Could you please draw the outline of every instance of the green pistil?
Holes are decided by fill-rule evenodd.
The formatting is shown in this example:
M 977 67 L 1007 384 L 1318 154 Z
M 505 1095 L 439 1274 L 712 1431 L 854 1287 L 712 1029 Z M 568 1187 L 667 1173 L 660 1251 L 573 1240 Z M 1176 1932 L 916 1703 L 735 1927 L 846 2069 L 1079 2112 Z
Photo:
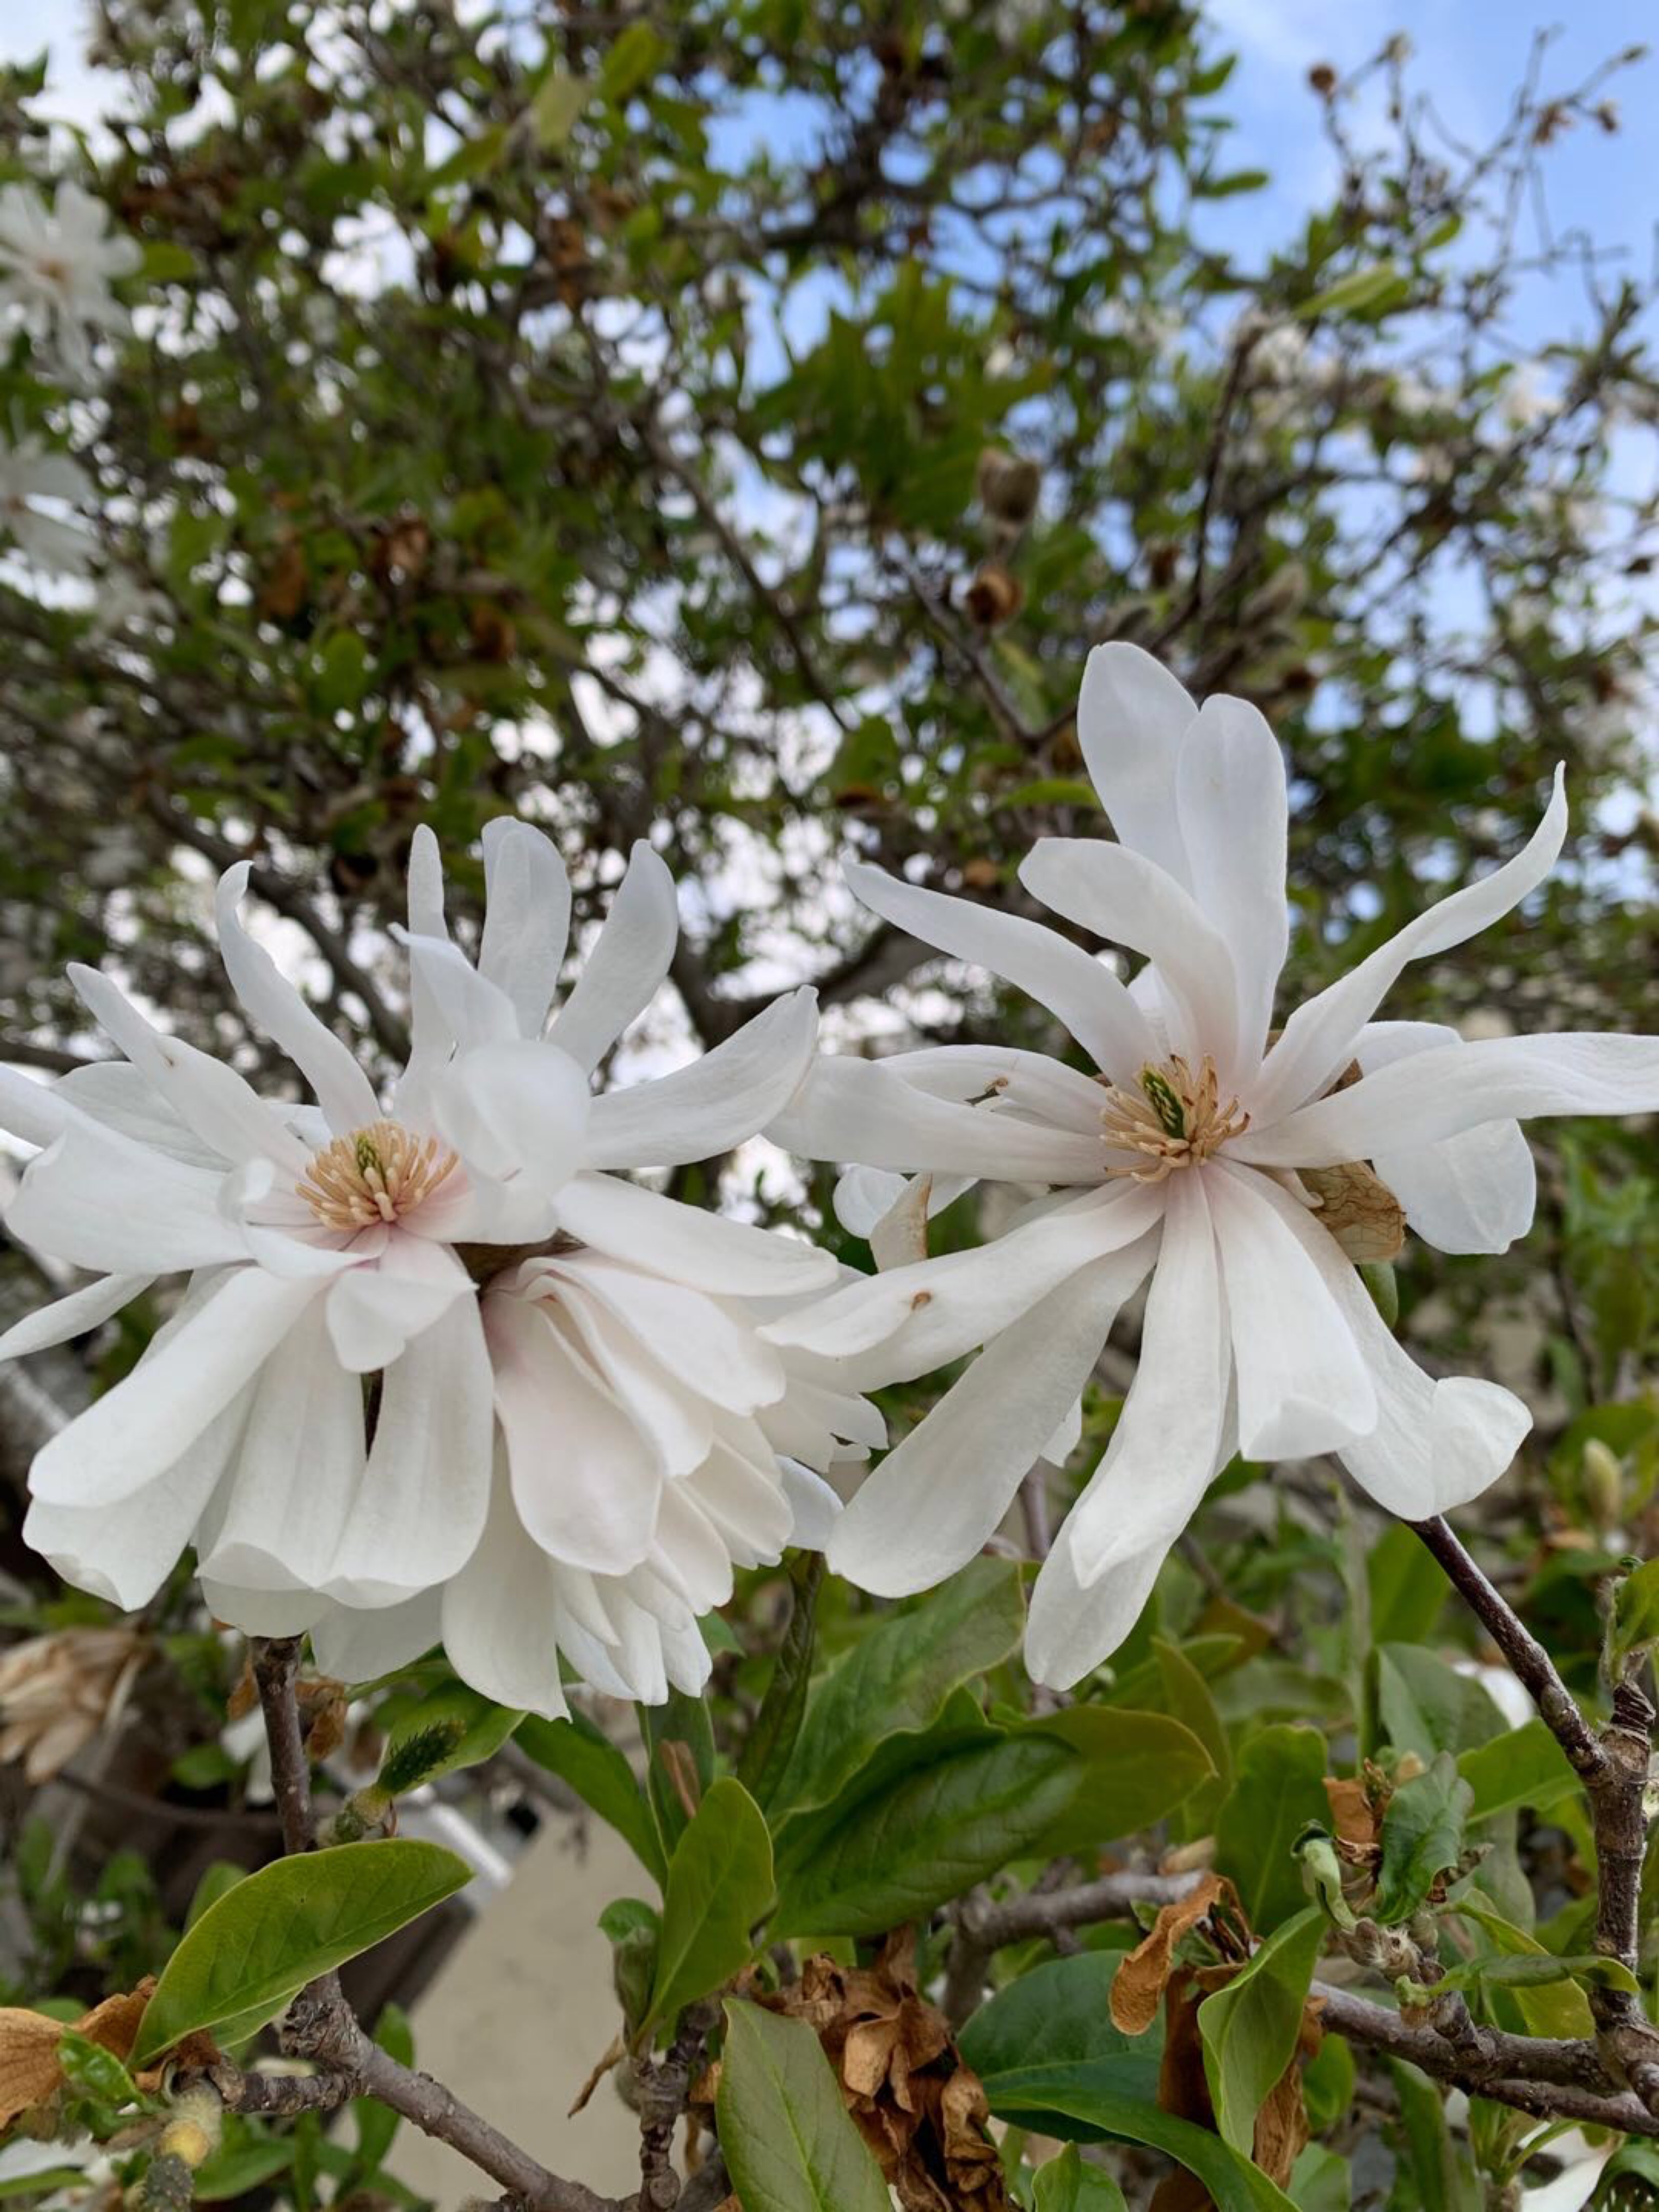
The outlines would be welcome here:
M 1150 1065 L 1140 1072 L 1139 1082 L 1164 1131 L 1172 1137 L 1184 1139 L 1187 1135 L 1184 1103 L 1164 1076 Z
M 359 1133 L 355 1139 L 355 1159 L 359 1172 L 366 1176 L 372 1171 L 377 1174 L 383 1174 L 382 1164 L 372 1139 L 365 1133 Z

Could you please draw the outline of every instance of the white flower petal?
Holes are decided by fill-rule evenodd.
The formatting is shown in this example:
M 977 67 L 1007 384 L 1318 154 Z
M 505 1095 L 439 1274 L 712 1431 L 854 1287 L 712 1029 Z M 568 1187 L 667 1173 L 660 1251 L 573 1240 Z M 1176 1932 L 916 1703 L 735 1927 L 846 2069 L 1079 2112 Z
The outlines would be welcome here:
M 319 1585 L 346 1603 L 371 1607 L 385 1605 L 447 1580 L 466 1563 L 480 1540 L 489 1495 L 494 1428 L 492 1370 L 477 1304 L 467 1297 L 453 1304 L 385 1372 L 373 1446 L 328 1577 Z
M 112 1274 L 100 1278 L 23 1317 L 0 1336 L 0 1360 L 25 1357 L 42 1349 L 65 1343 L 94 1329 L 148 1289 L 153 1277 L 138 1274 Z
M 1558 768 L 1551 803 L 1536 832 L 1521 853 L 1486 877 L 1445 897 L 1413 921 L 1349 972 L 1291 1013 L 1244 1101 L 1258 1128 L 1265 1128 L 1325 1089 L 1351 1059 L 1361 1032 L 1389 989 L 1412 961 L 1447 951 L 1476 935 L 1512 909 L 1547 877 L 1559 854 L 1568 824 L 1562 773 Z
M 154 1345 L 133 1371 L 58 1432 L 37 1455 L 30 1474 L 33 1495 L 57 1503 L 85 1508 L 115 1504 L 155 1480 L 183 1456 L 255 1374 L 303 1316 L 316 1293 L 312 1283 L 281 1283 L 260 1271 L 245 1267 L 225 1274 L 180 1328 Z
M 1237 1385 L 1240 1448 L 1247 1458 L 1268 1460 L 1309 1457 L 1370 1434 L 1377 1419 L 1376 1397 L 1365 1364 L 1323 1272 L 1291 1218 L 1306 1211 L 1270 1180 L 1218 1164 L 1203 1176 L 1222 1266 Z M 1347 1264 L 1328 1236 L 1333 1266 Z
M 757 1133 L 787 1104 L 812 1056 L 817 1029 L 816 992 L 805 988 L 779 1000 L 720 1045 L 683 1069 L 594 1099 L 584 1164 L 598 1170 L 665 1167 L 709 1159 Z
M 1177 774 L 1178 810 L 1194 895 L 1204 914 L 1231 951 L 1238 986 L 1240 1074 L 1258 1066 L 1272 1018 L 1277 982 L 1288 949 L 1289 921 L 1285 894 L 1287 800 L 1285 766 L 1278 743 L 1260 710 L 1237 699 L 1220 696 L 1206 701 L 1181 744 Z
M 1120 1305 L 1139 1279 L 1136 1261 L 1122 1254 L 1092 1262 L 1030 1309 L 991 1343 L 963 1376 L 866 1481 L 837 1523 L 826 1555 L 833 1570 L 877 1595 L 897 1596 L 926 1589 L 957 1570 L 981 1547 L 1006 1512 L 1022 1480 L 1088 1379 Z
M 394 1088 L 393 1112 L 422 1127 L 429 1125 L 428 1086 L 433 1074 L 447 1062 L 454 1039 L 430 980 L 411 957 L 410 963 L 410 1048 L 408 1061 Z M 429 826 L 420 824 L 412 836 L 407 874 L 407 941 L 419 939 L 447 942 L 443 873 L 439 844 Z
M 670 1277 L 694 1288 L 721 1295 L 783 1295 L 820 1288 L 836 1279 L 837 1267 L 832 1255 L 777 1232 L 764 1231 L 680 1203 L 611 1175 L 582 1173 L 560 1192 L 558 1201 L 559 1223 L 570 1235 L 619 1260 Z
M 494 1042 L 464 1052 L 433 1079 L 432 1097 L 439 1131 L 470 1168 L 499 1182 L 517 1177 L 542 1198 L 551 1198 L 585 1161 L 592 1102 L 586 1071 L 551 1043 L 517 1038 Z
M 76 1117 L 29 1164 L 5 1219 L 9 1234 L 46 1254 L 98 1272 L 161 1273 L 235 1261 L 246 1257 L 246 1239 L 218 1206 L 222 1173 L 185 1166 Z
M 850 1162 L 903 1172 L 933 1172 L 1056 1184 L 1097 1183 L 1104 1172 L 1100 1136 L 1037 1126 L 1013 1115 L 939 1098 L 904 1081 L 902 1054 L 888 1060 L 871 1060 L 851 1055 L 821 1058 L 813 1063 L 789 1105 L 765 1132 L 775 1142 L 804 1157 Z
M 252 864 L 241 861 L 224 872 L 216 888 L 216 908 L 221 956 L 234 994 L 255 1025 L 275 1042 L 305 1077 L 334 1133 L 342 1135 L 373 1121 L 380 1113 L 374 1091 L 345 1042 L 328 1030 L 264 951 L 243 929 L 237 909 L 247 885 Z
M 1164 1188 L 1121 1183 L 1077 1200 L 981 1246 L 864 1277 L 765 1326 L 768 1340 L 833 1357 L 849 1357 L 881 1345 L 883 1378 L 896 1382 L 927 1374 L 989 1340 L 1091 1261 L 1133 1244 L 1163 1218 Z M 1144 1273 L 1151 1248 L 1138 1261 Z
M 495 1404 L 507 1449 L 514 1504 L 532 1540 L 556 1559 L 601 1573 L 623 1573 L 644 1559 L 652 1543 L 662 1478 L 660 1462 L 638 1426 L 544 1315 L 519 1299 L 491 1299 L 486 1322 L 495 1374 Z
M 1109 940 L 1142 953 L 1154 963 L 1175 1018 L 1172 1043 L 1196 1068 L 1206 1054 L 1212 1057 L 1224 1083 L 1236 1082 L 1239 1071 L 1239 995 L 1232 954 L 1227 941 L 1212 927 L 1191 894 L 1161 868 L 1132 849 L 1100 840 L 1046 838 L 1039 840 L 1020 867 L 1020 880 L 1045 905 Z
M 590 1073 L 620 1036 L 653 1000 L 667 975 L 678 933 L 678 912 L 672 876 L 659 855 L 642 839 L 634 846 L 629 867 L 612 901 L 607 917 L 549 1035 L 556 1043 Z
M 1536 1174 L 1531 1149 L 1516 1121 L 1498 1120 L 1424 1146 L 1378 1149 L 1371 1161 L 1376 1171 L 1401 1203 L 1411 1231 L 1440 1250 L 1459 1254 L 1503 1252 L 1530 1230 L 1535 1208 Z M 1462 1042 L 1456 1031 L 1443 1024 L 1417 1022 L 1371 1024 L 1362 1035 L 1356 1054 L 1364 1073 L 1422 1051 Z
M 505 992 L 477 973 L 460 949 L 447 940 L 416 935 L 394 927 L 392 933 L 404 944 L 410 961 L 412 983 L 417 998 L 424 994 L 431 1006 L 434 1037 L 445 1032 L 458 1049 L 465 1053 L 502 1042 L 521 1042 L 516 1010 Z
M 134 1141 L 185 1164 L 222 1171 L 225 1155 L 204 1145 L 131 1060 L 111 1059 L 86 1064 L 61 1078 L 56 1088 L 60 1097 L 91 1119 Z M 276 1119 L 283 1110 L 266 1104 L 263 1110 Z
M 62 1133 L 70 1117 L 58 1085 L 38 1081 L 9 1066 L 0 1066 L 0 1126 L 25 1142 L 46 1146 Z
M 546 1021 L 568 944 L 572 901 L 568 878 L 560 854 L 546 835 L 526 823 L 501 817 L 486 825 L 483 834 L 487 904 L 478 961 L 478 973 L 501 990 L 514 1005 L 521 1036 L 538 1038 Z
M 843 1505 L 836 1492 L 817 1474 L 799 1461 L 786 1455 L 779 1459 L 781 1481 L 793 1516 L 793 1528 L 789 1540 L 796 1548 L 825 1551 Z
M 591 1294 L 583 1278 L 570 1272 L 537 1273 L 526 1267 L 521 1296 L 533 1299 L 544 1293 L 549 1303 L 541 1308 L 556 1324 L 562 1316 L 576 1329 L 585 1352 L 619 1404 L 650 1437 L 665 1473 L 673 1475 L 689 1473 L 705 1457 L 714 1439 L 714 1407 L 708 1395 L 677 1383 L 657 1357 L 625 1323 Z
M 325 1601 L 310 1627 L 313 1656 L 319 1671 L 349 1685 L 374 1680 L 413 1662 L 441 1641 L 442 1593 L 429 1589 L 398 1606 L 362 1611 Z
M 1025 1636 L 1024 1663 L 1032 1680 L 1054 1689 L 1070 1689 L 1116 1650 L 1133 1629 L 1180 1528 L 1161 1524 L 1149 1534 L 1141 1548 L 1118 1560 L 1085 1586 L 1079 1578 L 1070 1541 L 1062 1532 L 1042 1567 L 1032 1591 Z M 1194 1506 L 1203 1493 L 1200 1486 L 1192 1501 Z
M 707 1462 L 687 1482 L 702 1510 L 722 1533 L 733 1556 L 744 1565 L 775 1563 L 790 1539 L 793 1512 L 783 1487 L 777 1462 L 762 1435 L 751 1431 L 752 1455 L 727 1438 L 719 1438 Z
M 1478 1041 L 1439 1048 L 1382 1066 L 1351 1087 L 1310 1103 L 1270 1127 L 1250 1129 L 1227 1146 L 1230 1158 L 1258 1164 L 1296 1168 L 1334 1164 L 1427 1145 L 1493 1121 L 1562 1115 L 1630 1115 L 1659 1110 L 1659 1039 L 1594 1032 Z
M 551 1259 L 548 1270 L 556 1282 L 574 1284 L 608 1310 L 669 1374 L 717 1406 L 746 1415 L 781 1397 L 785 1386 L 785 1370 L 778 1355 L 748 1322 L 721 1308 L 705 1294 L 594 1252 Z
M 514 1510 L 504 1469 L 496 1477 L 483 1533 L 470 1561 L 446 1587 L 441 1600 L 441 1632 L 446 1654 L 457 1675 L 483 1694 L 510 1708 L 536 1711 L 552 1720 L 567 1717 L 568 1710 L 560 1680 L 556 1634 L 556 1578 L 552 1564 L 528 1537 Z
M 908 884 L 866 864 L 847 861 L 842 873 L 856 897 L 888 922 L 955 958 L 987 969 L 1051 1012 L 1100 1068 L 1115 1076 L 1128 1076 L 1153 1054 L 1146 1024 L 1120 979 L 1094 957 L 1037 921 Z
M 1115 642 L 1095 647 L 1089 655 L 1081 689 L 1077 720 L 1078 737 L 1091 780 L 1121 842 L 1144 855 L 1183 885 L 1190 881 L 1176 797 L 1177 762 L 1182 741 L 1199 710 L 1189 694 L 1158 661 L 1137 646 Z
M 326 1289 L 325 1303 L 330 1336 L 341 1364 L 356 1375 L 390 1367 L 410 1341 L 434 1325 L 456 1300 L 472 1297 L 473 1285 L 464 1265 L 449 1248 L 412 1235 L 393 1232 L 379 1260 L 337 1275 Z

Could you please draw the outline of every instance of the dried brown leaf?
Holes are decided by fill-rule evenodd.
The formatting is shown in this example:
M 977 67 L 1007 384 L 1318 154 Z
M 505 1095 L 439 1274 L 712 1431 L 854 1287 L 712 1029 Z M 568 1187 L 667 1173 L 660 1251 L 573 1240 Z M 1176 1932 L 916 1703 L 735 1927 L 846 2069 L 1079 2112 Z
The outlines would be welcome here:
M 1243 1916 L 1236 1889 L 1225 1877 L 1208 1873 L 1187 1896 L 1161 1909 L 1152 1930 L 1120 1966 L 1112 1986 L 1109 2012 L 1119 2031 L 1131 2034 L 1143 2033 L 1155 2019 L 1174 1968 L 1174 1951 L 1180 1942 L 1221 1902 L 1243 1923 Z

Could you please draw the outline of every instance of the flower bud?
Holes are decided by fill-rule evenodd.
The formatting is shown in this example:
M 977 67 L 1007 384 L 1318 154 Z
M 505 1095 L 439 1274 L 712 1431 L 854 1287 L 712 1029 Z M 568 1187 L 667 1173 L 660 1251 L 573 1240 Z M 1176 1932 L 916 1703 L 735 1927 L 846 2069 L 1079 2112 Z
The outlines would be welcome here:
M 998 629 L 1013 617 L 1024 602 L 1024 588 L 1001 563 L 990 560 L 981 566 L 964 594 L 964 607 L 975 625 L 985 630 Z
M 1581 1456 L 1581 1472 L 1586 1505 L 1590 1522 L 1598 1534 L 1605 1535 L 1618 1526 L 1622 1517 L 1625 1472 L 1621 1460 L 1602 1440 L 1593 1437 L 1585 1442 Z
M 979 500 L 988 515 L 998 522 L 1020 528 L 1029 522 L 1036 509 L 1041 485 L 1041 472 L 1036 462 L 988 447 L 981 451 L 977 466 L 976 486 Z

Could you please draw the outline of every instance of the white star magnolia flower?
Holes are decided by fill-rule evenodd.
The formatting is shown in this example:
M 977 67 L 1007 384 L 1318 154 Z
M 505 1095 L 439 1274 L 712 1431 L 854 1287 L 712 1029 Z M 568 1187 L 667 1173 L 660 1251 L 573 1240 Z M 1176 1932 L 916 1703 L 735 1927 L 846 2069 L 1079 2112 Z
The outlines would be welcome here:
M 1507 865 L 1442 900 L 1292 1014 L 1270 1042 L 1275 988 L 1287 949 L 1285 774 L 1276 740 L 1256 709 L 1224 696 L 1198 708 L 1176 680 L 1137 647 L 1113 644 L 1090 656 L 1077 726 L 1091 775 L 1120 840 L 1044 839 L 1020 870 L 1026 888 L 1066 919 L 1146 957 L 1132 986 L 1073 942 L 1035 922 L 849 866 L 857 895 L 890 923 L 1028 992 L 1061 1021 L 1097 1074 L 1033 1052 L 970 1047 L 821 1060 L 771 1134 L 803 1154 L 861 1164 L 848 1195 L 864 1220 L 911 1175 L 1048 1186 L 1016 1225 L 982 1249 L 893 1267 L 772 1327 L 773 1341 L 847 1357 L 883 1346 L 892 1379 L 919 1376 L 982 1345 L 981 1357 L 865 1484 L 830 1540 L 830 1565 L 867 1589 L 894 1596 L 922 1589 L 959 1568 L 996 1528 L 1031 1462 L 1075 1441 L 1076 1402 L 1120 1307 L 1151 1273 L 1139 1370 L 1108 1449 L 1069 1516 L 1035 1586 L 1026 1650 L 1035 1676 L 1064 1687 L 1098 1664 L 1129 1632 L 1173 1540 L 1233 1451 L 1264 1461 L 1332 1452 L 1389 1512 L 1417 1519 L 1462 1504 L 1501 1474 L 1531 1424 L 1517 1399 L 1486 1382 L 1423 1375 L 1386 1328 L 1337 1235 L 1394 1214 L 1443 1250 L 1501 1251 L 1531 1223 L 1534 1171 L 1516 1117 L 1659 1108 L 1659 1041 L 1583 1034 L 1466 1043 L 1441 1025 L 1371 1020 L 1408 961 L 1446 951 L 1509 911 L 1543 880 L 1562 847 L 1567 815 L 1560 786 L 1529 845 Z
M 785 998 L 693 1066 L 621 1091 L 592 1096 L 592 1070 L 661 986 L 678 934 L 674 884 L 659 856 L 639 845 L 581 973 L 542 1037 L 568 943 L 570 887 L 555 848 L 526 826 L 498 822 L 484 836 L 489 905 L 476 969 L 446 938 L 436 842 L 419 832 L 410 869 L 412 1053 L 388 1105 L 238 920 L 247 865 L 227 871 L 217 896 L 222 957 L 243 1008 L 304 1074 L 316 1107 L 264 1102 L 229 1067 L 155 1030 L 104 975 L 72 969 L 81 997 L 126 1054 L 42 1086 L 5 1074 L 0 1122 L 40 1145 L 7 1218 L 11 1234 L 57 1259 L 108 1273 L 0 1338 L 5 1357 L 77 1335 L 169 1272 L 190 1271 L 181 1304 L 132 1373 L 56 1436 L 34 1460 L 25 1537 L 70 1581 L 130 1607 L 144 1603 L 189 1544 L 215 1613 L 252 1633 L 310 1633 L 324 1668 L 357 1680 L 403 1662 L 441 1638 L 459 1674 L 501 1702 L 559 1713 L 558 1650 L 599 1686 L 650 1701 L 702 1681 L 708 1663 L 696 1617 L 730 1595 L 732 1565 L 775 1560 L 788 1540 L 823 1542 L 836 1500 L 818 1476 L 847 1440 L 881 1442 L 880 1423 L 830 1360 L 763 1345 L 757 1325 L 837 1275 L 834 1260 L 789 1238 L 697 1211 L 627 1181 L 618 1170 L 702 1160 L 753 1134 L 798 1085 L 816 1040 L 813 994 Z
M 18 182 L 0 188 L 0 295 L 20 309 L 22 320 L 37 337 L 52 341 L 65 373 L 84 383 L 93 370 L 90 332 L 125 331 L 128 312 L 109 292 L 111 281 L 134 272 L 143 258 L 136 240 L 112 233 L 108 207 L 71 181 L 59 184 L 51 209 L 33 187 Z
M 85 471 L 66 453 L 47 447 L 39 437 L 27 436 L 10 447 L 0 444 L 0 532 L 9 537 L 27 562 L 40 569 L 76 575 L 87 574 L 94 548 L 84 529 L 36 506 L 41 499 L 77 508 L 89 499 L 93 487 Z

